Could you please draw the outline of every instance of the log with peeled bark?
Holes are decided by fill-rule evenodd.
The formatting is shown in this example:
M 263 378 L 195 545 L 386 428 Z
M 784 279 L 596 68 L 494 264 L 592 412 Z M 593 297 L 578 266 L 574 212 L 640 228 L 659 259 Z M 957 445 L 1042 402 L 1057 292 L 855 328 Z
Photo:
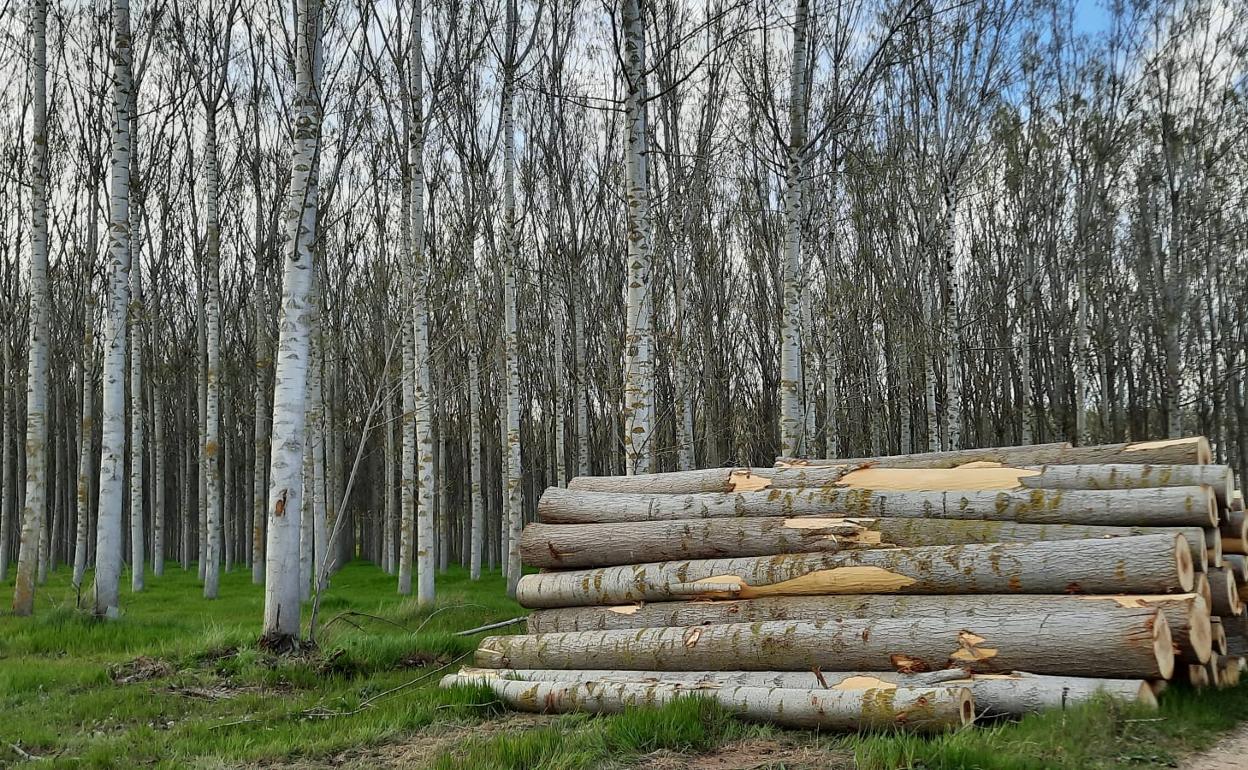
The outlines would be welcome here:
M 916 594 L 1174 593 L 1191 591 L 1194 573 L 1188 542 L 1178 535 L 1161 534 L 1122 538 L 845 551 L 837 554 L 804 554 L 663 562 L 524 575 L 517 586 L 516 601 L 529 608 L 605 605 L 693 598 L 755 598 L 772 596 L 897 593 Z
M 713 700 L 739 718 L 787 727 L 844 731 L 898 729 L 919 732 L 933 732 L 962 727 L 974 720 L 974 701 L 969 690 L 963 687 L 937 687 L 917 689 L 885 688 L 876 689 L 812 690 L 752 687 L 703 687 L 664 683 L 607 682 L 531 682 L 502 679 L 477 679 L 450 675 L 441 681 L 443 687 L 478 684 L 490 687 L 503 702 L 516 710 L 547 713 L 587 712 L 601 714 L 619 713 L 629 708 L 662 705 L 677 698 L 695 696 Z
M 1031 489 L 1112 490 L 1210 485 L 1222 507 L 1226 506 L 1233 492 L 1233 473 L 1227 465 L 1016 465 L 978 464 L 953 468 L 891 468 L 854 464 L 819 466 L 788 465 L 772 468 L 721 468 L 626 476 L 592 476 L 575 478 L 567 485 L 570 490 L 621 493 L 665 494 L 723 493 L 796 488 L 832 489 L 837 488 L 888 491 L 974 491 Z
M 1217 522 L 1217 498 L 1208 487 L 1175 487 L 1122 490 L 1063 490 L 895 491 L 845 488 L 787 489 L 747 492 L 688 494 L 647 494 L 582 491 L 554 487 L 546 490 L 538 504 L 538 520 L 547 523 L 610 523 L 705 518 L 755 517 L 762 518 L 809 516 L 863 518 L 869 517 L 1015 521 L 1022 523 L 1066 523 L 1115 526 L 1213 527 Z
M 789 553 L 833 552 L 858 548 L 922 546 L 1087 539 L 1174 533 L 1181 534 L 1189 544 L 1196 569 L 1203 570 L 1208 560 L 1206 536 L 1202 528 L 1115 527 L 1061 524 L 1027 524 L 1008 521 L 802 517 L 685 519 L 662 521 L 597 524 L 529 524 L 523 532 L 520 552 L 526 566 L 561 569 L 632 564 L 647 561 L 753 556 Z
M 1165 464 L 1204 465 L 1213 461 L 1211 446 L 1204 436 L 1175 439 L 1075 447 L 1063 443 L 1026 446 L 964 450 L 869 458 L 825 459 L 806 460 L 780 457 L 776 462 L 784 465 L 799 464 L 814 466 L 873 463 L 882 467 L 907 467 L 911 468 L 956 467 L 975 462 L 993 462 L 1007 464 Z
M 685 670 L 784 670 L 839 669 L 921 672 L 953 667 L 977 673 L 1003 673 L 1021 669 L 1036 673 L 1110 677 L 1169 678 L 1174 666 L 1173 642 L 1165 617 L 1152 607 L 1107 607 L 1088 603 L 1054 612 L 1001 616 L 958 616 L 812 622 L 788 621 L 486 637 L 476 651 L 476 665 L 489 668 Z
M 825 690 L 890 689 L 908 689 L 941 685 L 965 686 L 972 691 L 977 712 L 982 715 L 1021 715 L 1074 705 L 1102 694 L 1155 709 L 1158 701 L 1149 682 L 1141 679 L 1119 679 L 1049 676 L 1017 672 L 1006 674 L 967 674 L 959 669 L 913 674 L 877 672 L 702 671 L 680 672 L 612 670 L 502 669 L 465 668 L 458 673 L 461 678 L 476 681 L 503 679 L 537 682 L 610 682 L 667 683 L 685 686 L 714 687 L 742 686 L 793 689 Z
M 604 607 L 572 607 L 533 611 L 527 618 L 528 634 L 580 631 L 591 631 L 774 621 L 822 622 L 846 619 L 869 620 L 885 618 L 942 618 L 951 616 L 994 617 L 1065 611 L 1072 607 L 1155 607 L 1166 617 L 1175 647 L 1185 662 L 1206 662 L 1211 652 L 1210 608 L 1199 595 L 1193 593 L 1161 595 L 994 595 L 926 596 L 883 595 L 777 597 L 755 599 L 649 603 Z
M 1212 600 L 1210 607 L 1213 615 L 1224 616 L 1237 616 L 1243 613 L 1243 605 L 1239 598 L 1237 583 L 1234 573 L 1229 569 L 1211 567 L 1206 573 L 1211 592 Z

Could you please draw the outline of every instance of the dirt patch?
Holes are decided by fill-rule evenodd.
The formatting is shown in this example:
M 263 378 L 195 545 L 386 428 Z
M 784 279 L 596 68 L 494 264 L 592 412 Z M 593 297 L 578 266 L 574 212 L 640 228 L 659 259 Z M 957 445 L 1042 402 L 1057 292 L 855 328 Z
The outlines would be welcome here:
M 118 684 L 130 684 L 169 676 L 174 673 L 173 667 L 168 663 L 162 660 L 145 656 L 140 656 L 128 662 L 110 666 L 108 672 L 111 679 Z
M 379 746 L 347 752 L 332 758 L 329 762 L 332 766 L 358 770 L 369 768 L 414 768 L 425 767 L 441 754 L 468 740 L 486 738 L 509 732 L 517 732 L 544 726 L 554 720 L 556 716 L 509 712 L 501 718 L 472 724 L 434 724 L 404 739 Z M 323 767 L 326 763 L 322 762 L 316 766 Z
M 1182 770 L 1243 770 L 1248 762 L 1245 758 L 1248 757 L 1248 724 L 1242 724 L 1226 735 L 1212 748 L 1191 757 L 1181 763 Z
M 783 742 L 775 740 L 757 739 L 738 741 L 724 745 L 710 752 L 694 756 L 664 751 L 657 752 L 645 758 L 637 767 L 643 770 L 761 770 L 765 768 L 783 767 L 787 770 L 807 769 L 812 770 L 829 770 L 854 767 L 852 756 L 830 751 L 815 745 Z

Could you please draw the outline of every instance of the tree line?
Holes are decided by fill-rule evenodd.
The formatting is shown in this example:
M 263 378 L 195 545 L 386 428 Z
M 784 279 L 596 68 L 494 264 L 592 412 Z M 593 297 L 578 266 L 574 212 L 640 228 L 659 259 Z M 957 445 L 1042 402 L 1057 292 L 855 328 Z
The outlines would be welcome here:
M 396 575 L 398 591 L 432 601 L 438 571 L 453 562 L 519 577 L 518 534 L 544 488 L 576 476 L 769 463 L 779 454 L 836 457 L 1061 440 L 1090 443 L 1205 433 L 1219 457 L 1248 477 L 1248 320 L 1248 8 L 1221 0 L 1142 0 L 1095 7 L 1071 0 L 850 0 L 619 1 L 545 0 L 206 0 L 202 3 L 32 0 L 4 12 L 0 122 L 0 577 L 15 574 L 15 610 L 30 613 L 36 588 L 52 569 L 69 569 L 99 615 L 117 613 L 123 573 L 137 592 L 169 562 L 199 570 L 207 599 L 217 596 L 221 571 L 247 567 L 266 588 L 266 632 L 280 645 L 299 632 L 300 607 L 346 558 L 367 557 Z

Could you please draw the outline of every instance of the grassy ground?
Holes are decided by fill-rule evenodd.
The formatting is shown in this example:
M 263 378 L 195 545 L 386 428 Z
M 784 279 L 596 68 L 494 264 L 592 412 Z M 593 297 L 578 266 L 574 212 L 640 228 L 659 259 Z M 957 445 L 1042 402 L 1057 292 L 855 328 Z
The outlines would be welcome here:
M 704 761 L 707 767 L 1022 768 L 1165 767 L 1193 749 L 1203 748 L 1248 715 L 1248 687 L 1195 694 L 1176 687 L 1164 694 L 1160 713 L 1139 713 L 1104 704 L 927 739 L 900 735 L 822 736 L 744 725 L 704 702 L 690 701 L 609 718 L 532 716 L 504 712 L 488 690 L 438 691 L 436 681 L 468 655 L 480 637 L 454 637 L 453 632 L 521 614 L 496 574 L 474 584 L 458 569 L 440 577 L 438 604 L 426 609 L 395 595 L 393 578 L 362 562 L 344 568 L 323 603 L 319 651 L 277 659 L 256 651 L 263 596 L 242 570 L 223 577 L 220 600 L 205 602 L 193 575 L 173 567 L 140 595 L 123 595 L 124 617 L 100 623 L 74 610 L 74 597 L 64 571 L 41 590 L 35 619 L 0 615 L 0 766 L 60 767 L 425 766 L 450 770 L 625 767 L 676 768 Z M 0 586 L 7 603 L 12 582 Z

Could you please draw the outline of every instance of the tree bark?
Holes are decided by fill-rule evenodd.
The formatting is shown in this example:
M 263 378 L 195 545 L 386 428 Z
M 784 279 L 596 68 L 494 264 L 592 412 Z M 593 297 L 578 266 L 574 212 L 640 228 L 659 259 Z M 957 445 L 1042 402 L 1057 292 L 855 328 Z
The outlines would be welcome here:
M 1243 613 L 1244 607 L 1239 598 L 1236 578 L 1234 573 L 1231 569 L 1212 567 L 1206 573 L 1212 596 L 1211 608 L 1212 614 L 1220 616 L 1237 616 Z
M 539 608 L 669 600 L 700 596 L 707 598 L 752 598 L 776 596 L 882 593 L 925 594 L 1045 593 L 1164 593 L 1192 590 L 1194 574 L 1187 542 L 1177 535 L 1150 535 L 1099 540 L 949 546 L 851 551 L 834 554 L 808 554 L 652 563 L 620 567 L 526 575 L 520 582 L 516 598 L 524 607 Z
M 953 667 L 977 673 L 1003 673 L 1021 669 L 1032 673 L 1110 677 L 1169 678 L 1174 668 L 1173 644 L 1166 618 L 1153 607 L 1110 607 L 1084 603 L 1057 611 L 1024 614 L 889 618 L 867 620 L 785 621 L 485 637 L 476 651 L 476 665 L 489 668 L 712 670 L 868 670 L 921 672 Z
M 451 676 L 442 679 L 443 688 L 483 682 L 513 709 L 543 713 L 585 712 L 604 714 L 616 714 L 630 708 L 660 705 L 681 697 L 696 696 L 711 699 L 743 719 L 796 728 L 848 731 L 898 729 L 920 732 L 935 732 L 962 727 L 974 719 L 974 701 L 968 689 L 941 687 L 921 689 L 803 690 L 747 687 L 689 688 L 670 684 L 522 682 L 500 679 L 482 680 Z
M 1213 527 L 1217 517 L 1216 498 L 1207 487 L 1181 487 L 1117 490 L 1024 490 L 932 491 L 824 488 L 818 489 L 786 489 L 749 492 L 678 495 L 589 492 L 551 488 L 544 493 L 538 504 L 538 519 L 547 523 L 600 523 L 701 518 L 822 516 L 827 517 L 936 518 L 944 519 L 1010 521 L 1040 524 L 1062 523 L 1115 526 Z
M 128 110 L 131 81 L 131 46 L 129 5 L 127 0 L 113 0 L 114 48 L 113 53 L 114 81 L 109 243 L 109 302 L 105 328 L 104 395 L 102 411 L 102 446 L 100 468 L 100 504 L 97 525 L 96 566 L 93 594 L 94 614 L 113 618 L 119 613 L 119 581 L 122 568 L 122 509 L 124 494 L 126 433 L 125 426 L 125 388 L 127 341 L 126 321 L 129 302 L 130 235 L 129 228 L 129 166 L 130 144 Z
M 610 566 L 660 560 L 700 559 L 800 553 L 835 552 L 856 548 L 907 547 L 985 543 L 1086 539 L 1176 533 L 1187 541 L 1195 567 L 1203 571 L 1207 557 L 1206 531 L 1198 527 L 1171 528 L 1089 526 L 1068 524 L 1031 524 L 981 520 L 778 517 L 758 518 L 685 519 L 597 524 L 529 524 L 521 537 L 521 555 L 526 566 L 556 569 Z
M 976 712 L 984 716 L 1006 715 L 1017 716 L 1076 705 L 1102 694 L 1152 709 L 1158 706 L 1151 684 L 1145 680 L 1049 676 L 1015 672 L 1006 674 L 968 674 L 957 669 L 909 674 L 884 671 L 835 672 L 751 671 L 656 671 L 464 668 L 458 674 L 459 678 L 484 683 L 497 679 L 529 682 L 596 683 L 645 683 L 670 684 L 702 689 L 730 687 L 755 687 L 825 691 L 859 690 L 873 688 L 882 690 L 958 686 L 970 689 L 974 697 Z
M 300 596 L 299 565 L 302 452 L 304 447 L 305 399 L 310 339 L 309 298 L 314 270 L 314 238 L 317 210 L 314 189 L 321 132 L 321 107 L 316 83 L 321 35 L 321 8 L 318 0 L 297 0 L 294 124 L 292 142 L 292 174 L 283 215 L 287 237 L 275 372 L 272 443 L 266 557 L 264 640 L 270 647 L 287 648 L 298 633 L 300 621 Z

